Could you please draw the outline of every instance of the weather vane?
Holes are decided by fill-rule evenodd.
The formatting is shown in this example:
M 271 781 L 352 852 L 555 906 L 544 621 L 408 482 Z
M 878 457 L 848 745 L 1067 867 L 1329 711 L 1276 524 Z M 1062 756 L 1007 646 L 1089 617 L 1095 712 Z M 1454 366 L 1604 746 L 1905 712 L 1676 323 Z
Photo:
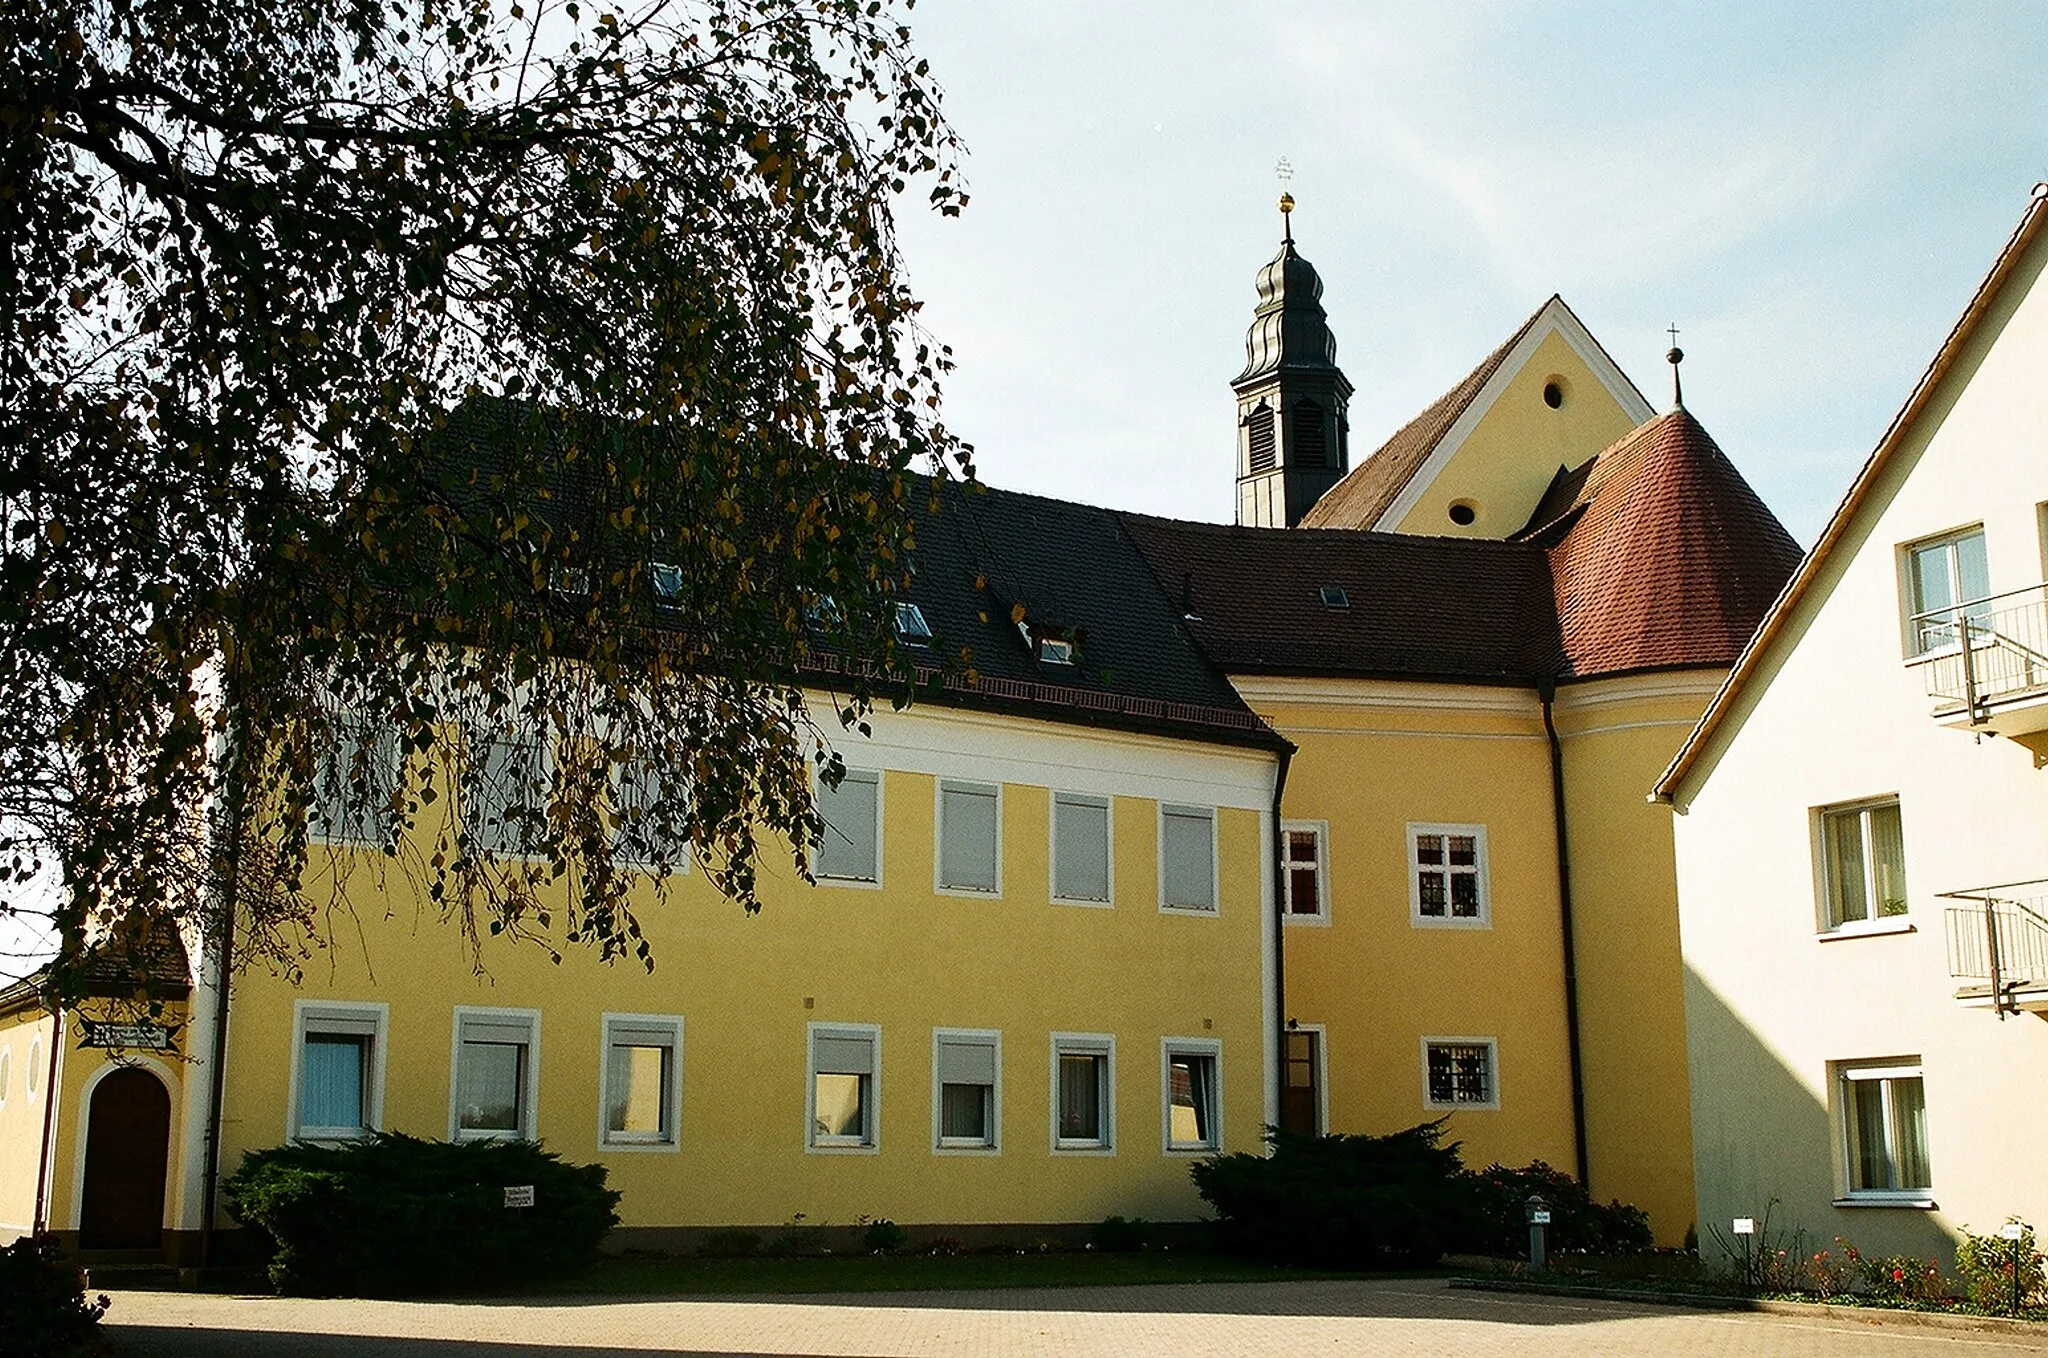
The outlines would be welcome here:
M 1293 169 L 1290 159 L 1282 155 L 1275 167 L 1275 173 L 1281 187 L 1279 206 L 1282 212 L 1285 231 L 1285 239 L 1291 243 L 1291 212 L 1294 206 L 1294 200 L 1290 191 Z
M 1674 395 L 1674 409 L 1682 409 L 1683 405 L 1679 366 L 1685 355 L 1677 343 L 1679 329 L 1674 322 L 1668 329 L 1672 344 L 1666 356 L 1673 369 Z

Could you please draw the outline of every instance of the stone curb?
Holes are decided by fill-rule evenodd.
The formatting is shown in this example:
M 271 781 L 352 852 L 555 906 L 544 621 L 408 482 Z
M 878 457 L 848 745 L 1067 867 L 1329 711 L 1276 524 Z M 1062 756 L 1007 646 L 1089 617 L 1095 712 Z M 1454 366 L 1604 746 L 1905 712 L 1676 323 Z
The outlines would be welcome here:
M 1668 1292 L 1492 1278 L 1452 1277 L 1446 1283 L 1454 1289 L 1575 1297 L 1704 1310 L 1742 1311 L 1833 1320 L 1874 1326 L 1897 1325 L 1906 1327 L 1998 1333 L 2048 1338 L 2048 1324 L 2006 1318 L 1822 1303 L 1744 1298 L 1710 1294 Z

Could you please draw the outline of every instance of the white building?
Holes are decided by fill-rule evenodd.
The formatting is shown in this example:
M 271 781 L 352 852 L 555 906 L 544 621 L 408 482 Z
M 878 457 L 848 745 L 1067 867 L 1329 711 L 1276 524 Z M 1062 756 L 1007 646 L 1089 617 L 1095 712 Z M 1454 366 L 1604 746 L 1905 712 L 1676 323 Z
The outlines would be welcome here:
M 2048 1088 L 2048 587 L 2048 185 L 2043 185 L 1978 291 L 1656 791 L 1674 806 L 1700 1228 L 1707 1246 L 1739 1216 L 1804 1230 L 1822 1246 L 1838 1235 L 1865 1249 L 1946 1258 L 1959 1230 L 1990 1233 L 2011 1214 L 2048 1228 L 2048 1159 L 2039 1152 Z

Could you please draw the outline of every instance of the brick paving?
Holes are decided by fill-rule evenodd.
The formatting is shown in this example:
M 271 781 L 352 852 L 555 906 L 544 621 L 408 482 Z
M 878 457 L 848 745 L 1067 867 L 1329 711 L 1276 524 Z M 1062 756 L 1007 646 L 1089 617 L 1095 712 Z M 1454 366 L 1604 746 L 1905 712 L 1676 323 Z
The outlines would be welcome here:
M 572 1358 L 657 1354 L 680 1358 L 922 1358 L 1033 1355 L 1078 1358 L 1402 1355 L 1626 1355 L 1630 1358 L 1716 1358 L 1720 1355 L 1885 1358 L 2048 1352 L 2048 1335 L 1937 1328 L 1901 1320 L 1706 1312 L 1597 1300 L 1461 1291 L 1429 1279 L 746 1298 L 587 1299 L 463 1302 L 381 1302 L 208 1296 L 165 1292 L 117 1292 L 105 1323 L 116 1354 L 131 1358 Z

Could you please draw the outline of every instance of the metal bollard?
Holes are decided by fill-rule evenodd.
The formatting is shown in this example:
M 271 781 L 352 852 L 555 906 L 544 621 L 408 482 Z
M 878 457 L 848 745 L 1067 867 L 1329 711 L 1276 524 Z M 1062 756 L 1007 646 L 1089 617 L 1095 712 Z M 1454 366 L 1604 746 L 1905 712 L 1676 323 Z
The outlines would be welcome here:
M 1529 1227 L 1529 1262 L 1532 1272 L 1542 1272 L 1546 1267 L 1546 1232 L 1552 1216 L 1545 1201 L 1539 1194 L 1533 1194 L 1526 1200 L 1525 1214 Z

